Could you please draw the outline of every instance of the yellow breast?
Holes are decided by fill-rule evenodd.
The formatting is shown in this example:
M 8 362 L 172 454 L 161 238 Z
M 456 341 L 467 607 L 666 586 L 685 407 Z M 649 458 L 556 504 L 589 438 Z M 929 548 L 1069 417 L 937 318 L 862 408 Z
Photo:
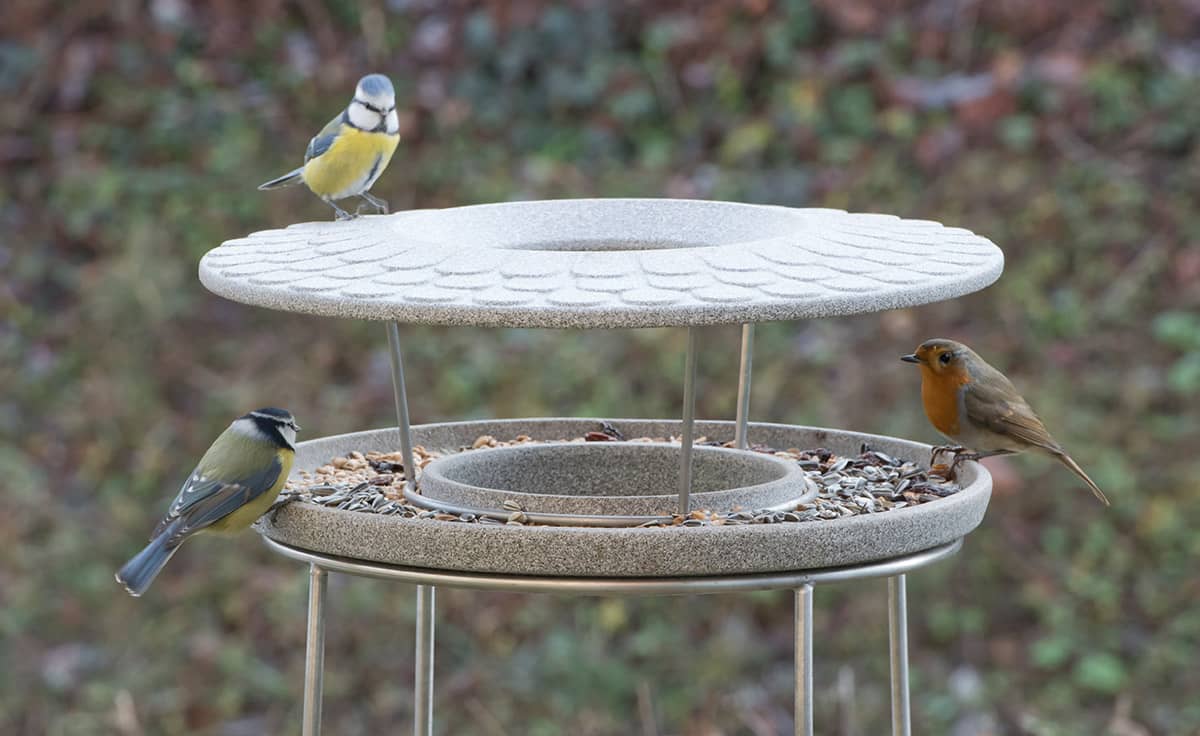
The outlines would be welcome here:
M 331 199 L 340 199 L 362 193 L 370 187 L 388 164 L 398 144 L 399 136 L 394 134 L 367 132 L 343 124 L 337 137 L 326 153 L 309 161 L 304 167 L 303 178 L 307 186 L 319 196 Z
M 220 533 L 234 533 L 249 527 L 276 501 L 280 492 L 285 484 L 290 473 L 295 455 L 293 451 L 281 448 L 276 454 L 281 465 L 280 475 L 272 487 L 245 505 L 210 526 L 208 530 Z

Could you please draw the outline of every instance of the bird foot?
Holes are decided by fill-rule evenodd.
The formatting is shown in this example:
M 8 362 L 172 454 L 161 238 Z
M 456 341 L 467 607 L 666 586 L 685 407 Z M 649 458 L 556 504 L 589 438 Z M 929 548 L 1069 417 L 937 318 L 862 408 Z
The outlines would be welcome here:
M 957 469 L 962 462 L 969 461 L 978 461 L 984 456 L 979 453 L 973 452 L 960 451 L 955 454 L 950 466 L 950 473 L 952 477 L 956 475 Z
M 956 457 L 967 450 L 964 446 L 958 445 L 939 445 L 931 448 L 930 459 L 930 466 L 933 467 L 941 454 L 952 454 Z
M 363 199 L 365 204 L 360 204 L 358 209 L 359 213 L 366 204 L 374 208 L 376 214 L 389 214 L 389 207 L 386 201 L 367 192 L 364 192 L 358 196 Z
M 352 220 L 358 218 L 358 212 L 350 213 L 339 206 L 331 199 L 326 197 L 322 197 L 322 201 L 323 201 L 334 209 L 335 213 L 335 221 Z
M 269 507 L 264 515 L 269 517 L 272 524 L 276 523 L 276 518 L 280 510 L 285 506 L 299 499 L 299 493 L 288 493 L 280 495 L 276 501 Z

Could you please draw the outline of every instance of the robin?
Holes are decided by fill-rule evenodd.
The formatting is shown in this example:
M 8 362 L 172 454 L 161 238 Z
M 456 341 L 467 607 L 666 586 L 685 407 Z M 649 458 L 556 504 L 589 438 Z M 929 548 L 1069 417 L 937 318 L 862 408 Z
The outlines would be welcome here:
M 1105 506 L 1110 503 L 1099 487 L 1051 436 L 1042 422 L 1008 379 L 967 346 L 949 339 L 930 339 L 921 344 L 914 353 L 902 356 L 901 360 L 920 365 L 922 377 L 921 395 L 926 416 L 937 430 L 955 445 L 934 447 L 930 463 L 942 452 L 955 453 L 952 468 L 962 461 L 1034 450 L 1055 458 L 1079 476 Z

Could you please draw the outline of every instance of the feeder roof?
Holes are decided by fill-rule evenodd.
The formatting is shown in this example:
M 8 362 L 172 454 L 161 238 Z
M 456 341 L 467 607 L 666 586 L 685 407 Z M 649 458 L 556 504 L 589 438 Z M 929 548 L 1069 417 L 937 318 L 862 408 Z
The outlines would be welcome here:
M 204 255 L 199 278 L 212 292 L 241 303 L 306 314 L 420 324 L 554 328 L 625 328 L 722 324 L 803 319 L 879 311 L 945 300 L 982 289 L 999 278 L 1004 255 L 992 241 L 964 229 L 886 215 L 711 201 L 664 199 L 569 199 L 502 203 L 359 217 L 355 220 L 304 223 L 230 240 Z

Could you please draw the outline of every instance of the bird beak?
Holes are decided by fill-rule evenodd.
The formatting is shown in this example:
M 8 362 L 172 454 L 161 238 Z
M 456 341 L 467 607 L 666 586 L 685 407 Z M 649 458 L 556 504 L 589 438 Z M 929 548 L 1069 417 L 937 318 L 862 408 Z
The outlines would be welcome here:
M 924 362 L 915 354 L 908 354 L 900 357 L 901 361 L 917 364 Z

